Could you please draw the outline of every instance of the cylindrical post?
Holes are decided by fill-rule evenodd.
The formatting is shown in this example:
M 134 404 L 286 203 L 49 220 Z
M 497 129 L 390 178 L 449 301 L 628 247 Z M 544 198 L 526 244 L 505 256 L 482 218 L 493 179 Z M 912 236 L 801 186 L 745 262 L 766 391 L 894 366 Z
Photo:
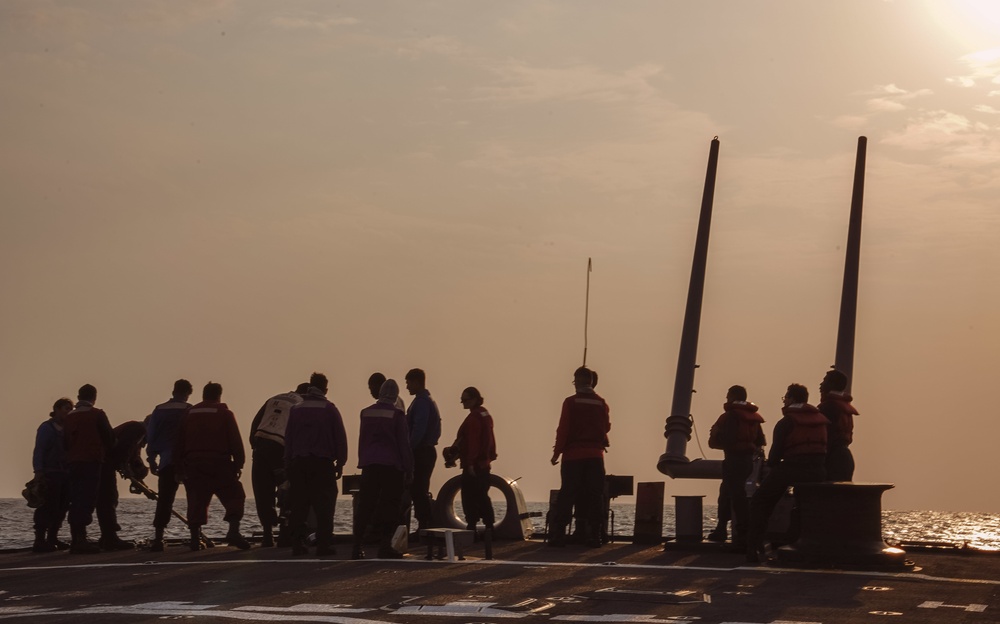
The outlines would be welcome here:
M 858 140 L 852 199 L 848 235 L 836 351 L 835 368 L 846 375 L 848 382 L 848 392 L 852 383 L 857 309 L 862 215 L 867 138 L 861 135 Z
M 695 372 L 700 322 L 716 176 L 720 144 L 716 136 L 711 143 L 689 286 L 670 414 L 667 419 L 664 434 L 667 439 L 666 451 L 658 460 L 658 471 L 669 474 L 666 464 L 675 463 L 687 463 L 686 445 L 691 435 L 692 424 L 690 414 Z

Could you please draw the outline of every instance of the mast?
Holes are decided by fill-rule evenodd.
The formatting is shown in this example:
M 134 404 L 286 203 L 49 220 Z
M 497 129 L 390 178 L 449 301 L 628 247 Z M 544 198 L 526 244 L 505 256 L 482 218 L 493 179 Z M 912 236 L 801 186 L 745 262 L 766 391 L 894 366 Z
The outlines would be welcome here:
M 847 378 L 847 391 L 850 392 L 853 376 L 853 366 L 856 326 L 862 215 L 867 138 L 861 135 L 858 139 L 856 160 L 846 254 L 834 368 L 845 374 Z
M 657 463 L 658 471 L 672 477 L 705 478 L 721 478 L 721 462 L 714 460 L 697 460 L 691 463 L 686 456 L 686 446 L 691 437 L 692 425 L 691 406 L 697 355 L 697 351 L 711 221 L 720 143 L 716 135 L 711 143 L 690 279 L 670 415 L 666 420 L 665 433 L 667 440 L 666 450 Z

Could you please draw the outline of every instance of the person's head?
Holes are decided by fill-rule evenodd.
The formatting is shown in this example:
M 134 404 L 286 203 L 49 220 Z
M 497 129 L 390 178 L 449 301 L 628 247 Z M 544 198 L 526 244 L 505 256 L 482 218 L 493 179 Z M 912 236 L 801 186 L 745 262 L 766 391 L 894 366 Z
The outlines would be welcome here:
M 591 386 L 592 388 L 596 388 L 598 381 L 598 374 L 596 371 L 592 370 L 592 382 Z
M 574 371 L 574 380 L 573 382 L 576 387 L 583 387 L 592 388 L 593 380 L 593 371 L 586 367 L 582 366 Z
M 78 400 L 93 403 L 97 397 L 97 391 L 96 387 L 90 384 L 85 384 L 78 389 Z
M 179 379 L 174 383 L 172 395 L 174 398 L 186 401 L 193 392 L 193 386 L 187 379 Z
M 309 385 L 315 388 L 325 395 L 328 390 L 328 379 L 324 373 L 314 372 L 310 377 Z
M 392 379 L 387 379 L 380 386 L 376 397 L 378 401 L 394 405 L 399 397 L 399 387 L 397 382 Z
M 417 368 L 413 368 L 406 373 L 405 378 L 406 388 L 411 395 L 414 395 L 418 392 L 425 389 L 426 385 L 426 376 L 424 370 Z
M 72 400 L 66 397 L 64 397 L 55 401 L 50 416 L 58 421 L 60 421 L 73 410 L 74 404 Z
M 735 385 L 729 388 L 726 398 L 728 402 L 743 401 L 747 401 L 747 391 L 743 386 Z
M 295 390 L 295 394 L 303 395 L 307 394 L 310 386 L 309 382 L 305 382 L 298 384 Z
M 221 384 L 209 381 L 203 388 L 202 399 L 205 401 L 220 401 L 222 396 L 223 389 Z
M 378 399 L 380 395 L 380 390 L 383 384 L 386 380 L 386 376 L 379 372 L 375 372 L 369 377 L 368 386 L 372 397 Z M 398 392 L 398 385 L 397 390 Z
M 847 378 L 845 374 L 838 370 L 834 369 L 827 372 L 819 387 L 821 393 L 830 392 L 839 392 L 844 391 L 847 387 Z
M 461 403 L 464 408 L 469 409 L 482 406 L 484 402 L 484 400 L 479 390 L 474 387 L 468 387 L 463 390 L 460 399 Z
M 804 385 L 792 383 L 794 384 L 789 385 L 783 398 L 785 405 L 798 404 L 808 402 L 809 394 L 808 390 Z

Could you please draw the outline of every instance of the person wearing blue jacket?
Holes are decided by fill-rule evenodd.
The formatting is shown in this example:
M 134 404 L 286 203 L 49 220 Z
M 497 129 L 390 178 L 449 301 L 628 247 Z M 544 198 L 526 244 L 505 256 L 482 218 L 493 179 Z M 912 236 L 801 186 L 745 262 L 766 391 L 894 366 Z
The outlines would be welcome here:
M 406 373 L 405 380 L 407 390 L 414 398 L 406 412 L 411 446 L 414 460 L 413 480 L 409 490 L 414 512 L 418 522 L 418 532 L 434 526 L 433 513 L 429 489 L 431 476 L 437 460 L 436 446 L 441 435 L 441 417 L 437 406 L 426 387 L 426 376 L 424 371 L 415 367 Z
M 150 471 L 158 477 L 158 497 L 153 522 L 155 535 L 150 547 L 151 552 L 162 552 L 165 546 L 164 531 L 170 520 L 178 488 L 177 476 L 173 453 L 181 420 L 186 412 L 191 406 L 188 401 L 193 391 L 192 383 L 185 379 L 179 379 L 174 384 L 171 400 L 156 406 L 146 421 L 146 452 Z
M 67 484 L 68 474 L 66 465 L 63 432 L 63 423 L 65 416 L 73 410 L 73 401 L 68 398 L 60 398 L 55 403 L 49 418 L 38 427 L 32 460 L 34 478 L 43 482 L 44 502 L 34 510 L 34 522 L 35 540 L 31 551 L 38 553 L 45 553 L 66 548 L 70 545 L 58 539 L 58 532 L 65 518 L 69 505 L 69 490 Z

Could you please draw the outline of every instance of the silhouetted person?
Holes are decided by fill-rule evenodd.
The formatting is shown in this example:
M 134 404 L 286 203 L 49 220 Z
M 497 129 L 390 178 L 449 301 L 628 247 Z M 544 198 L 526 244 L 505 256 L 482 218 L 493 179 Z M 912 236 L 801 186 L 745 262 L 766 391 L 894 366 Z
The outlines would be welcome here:
M 123 477 L 129 473 L 139 480 L 144 478 L 148 471 L 141 458 L 141 451 L 146 441 L 146 433 L 144 424 L 137 421 L 128 421 L 114 428 L 115 443 L 101 467 L 100 484 L 96 506 L 96 513 L 101 534 L 98 544 L 103 550 L 132 550 L 135 546 L 134 542 L 121 539 L 117 533 L 122 529 L 118 522 L 117 509 L 119 499 L 117 481 L 117 474 L 121 473 Z
M 273 528 L 279 524 L 279 517 L 275 506 L 277 489 L 286 480 L 285 467 L 285 433 L 291 408 L 302 402 L 304 395 L 308 392 L 309 384 L 304 382 L 298 386 L 295 391 L 279 394 L 268 399 L 259 410 L 252 421 L 249 439 L 252 450 L 252 465 L 251 480 L 257 514 L 263 529 L 262 547 L 274 547 Z
M 377 401 L 380 397 L 380 393 L 382 386 L 386 380 L 385 375 L 380 372 L 375 372 L 369 377 L 368 386 L 372 398 Z M 405 404 L 402 398 L 397 396 L 394 406 L 401 410 L 405 413 L 406 409 Z
M 405 379 L 407 391 L 414 396 L 407 413 L 410 442 L 414 458 L 414 475 L 409 490 L 414 512 L 418 522 L 418 532 L 435 526 L 429 489 L 431 476 L 437 460 L 436 448 L 441 432 L 441 419 L 439 410 L 425 385 L 425 374 L 423 370 L 415 368 L 407 372 Z
M 68 548 L 69 544 L 58 540 L 58 533 L 66 516 L 69 505 L 68 471 L 65 457 L 64 426 L 65 418 L 73 409 L 73 401 L 68 398 L 60 398 L 54 404 L 48 419 L 38 427 L 33 451 L 32 464 L 35 479 L 43 481 L 44 499 L 41 505 L 36 508 L 33 515 L 35 538 L 32 548 L 32 552 L 43 553 Z
M 772 437 L 772 443 L 767 462 L 770 470 L 751 500 L 751 517 L 747 548 L 747 561 L 756 562 L 760 560 L 764 549 L 763 539 L 769 518 L 777 503 L 790 486 L 800 483 L 819 482 L 825 479 L 825 468 L 828 420 L 818 409 L 808 403 L 808 390 L 800 384 L 790 384 L 783 399 L 783 417 L 775 425 Z
M 765 438 L 761 426 L 764 421 L 758 412 L 757 406 L 747 400 L 747 391 L 743 386 L 735 385 L 728 389 L 723 413 L 711 428 L 708 443 L 710 447 L 724 451 L 722 483 L 720 491 L 720 520 L 726 506 L 730 507 L 733 521 L 732 542 L 735 547 L 745 550 L 749 520 L 749 507 L 746 490 L 746 481 L 753 469 L 754 457 L 765 444 Z M 723 524 L 723 533 L 721 541 L 725 541 L 725 529 Z
M 475 531 L 478 521 L 482 520 L 486 531 L 491 537 L 495 518 L 489 494 L 491 474 L 491 462 L 497 458 L 493 417 L 483 406 L 484 400 L 478 389 L 474 387 L 469 387 L 462 391 L 460 402 L 469 412 L 458 430 L 456 441 L 461 470 L 461 500 L 467 524 L 467 529 Z
M 174 453 L 181 421 L 184 415 L 191 406 L 188 401 L 193 391 L 191 383 L 185 379 L 179 379 L 174 384 L 171 399 L 156 406 L 146 421 L 146 433 L 147 441 L 146 452 L 150 471 L 157 476 L 158 493 L 153 523 L 155 533 L 150 548 L 151 552 L 161 552 L 165 549 L 164 531 L 170 521 L 178 487 L 177 470 Z
M 398 558 L 403 556 L 392 548 L 391 543 L 406 482 L 412 480 L 414 462 L 406 416 L 398 406 L 399 389 L 396 380 L 388 379 L 381 385 L 377 402 L 361 411 L 358 449 L 359 467 L 362 470 L 357 509 L 353 530 L 354 536 L 352 559 L 364 559 L 363 541 L 368 530 L 379 539 L 378 557 L 383 558 Z
M 225 510 L 224 520 L 230 525 L 225 539 L 229 545 L 248 550 L 251 544 L 240 534 L 240 522 L 244 514 L 245 492 L 239 478 L 245 462 L 245 452 L 235 416 L 221 400 L 223 388 L 219 383 L 209 382 L 203 389 L 202 402 L 191 407 L 182 419 L 175 451 L 187 495 L 188 517 L 191 539 L 190 550 L 199 550 L 202 546 L 199 529 L 207 523 L 209 505 L 213 496 L 217 497 Z
M 69 477 L 70 504 L 69 517 L 72 538 L 70 552 L 74 554 L 87 554 L 99 552 L 99 546 L 87 540 L 87 527 L 92 523 L 100 486 L 101 468 L 114 445 L 114 434 L 106 414 L 94 406 L 98 392 L 93 385 L 86 384 L 79 389 L 77 405 L 64 419 L 64 436 Z
M 346 433 L 340 412 L 333 403 L 326 398 L 329 383 L 326 375 L 314 372 L 310 379 L 310 386 L 302 402 L 292 407 L 288 419 L 285 440 L 286 471 L 290 486 L 291 514 L 289 524 L 293 534 L 293 555 L 307 554 L 306 537 L 306 519 L 310 506 L 314 510 L 316 519 L 316 555 L 321 556 L 333 555 L 335 551 L 332 545 L 334 513 L 338 491 L 336 480 L 340 478 L 348 456 Z
M 601 546 L 601 513 L 605 478 L 604 453 L 607 446 L 610 421 L 608 404 L 592 389 L 593 373 L 585 367 L 579 367 L 574 374 L 575 394 L 565 399 L 559 421 L 551 463 L 556 466 L 562 456 L 561 487 L 557 499 L 554 522 L 549 542 L 550 546 L 564 546 L 566 542 L 566 528 L 571 518 L 572 506 L 580 495 L 585 496 L 587 517 L 587 543 L 595 548 Z
M 817 407 L 830 421 L 828 429 L 828 447 L 826 461 L 826 480 L 852 482 L 855 465 L 853 456 L 849 447 L 853 440 L 854 416 L 859 413 L 852 404 L 852 397 L 846 390 L 848 381 L 846 376 L 838 370 L 832 370 L 827 372 L 820 385 L 821 401 Z

